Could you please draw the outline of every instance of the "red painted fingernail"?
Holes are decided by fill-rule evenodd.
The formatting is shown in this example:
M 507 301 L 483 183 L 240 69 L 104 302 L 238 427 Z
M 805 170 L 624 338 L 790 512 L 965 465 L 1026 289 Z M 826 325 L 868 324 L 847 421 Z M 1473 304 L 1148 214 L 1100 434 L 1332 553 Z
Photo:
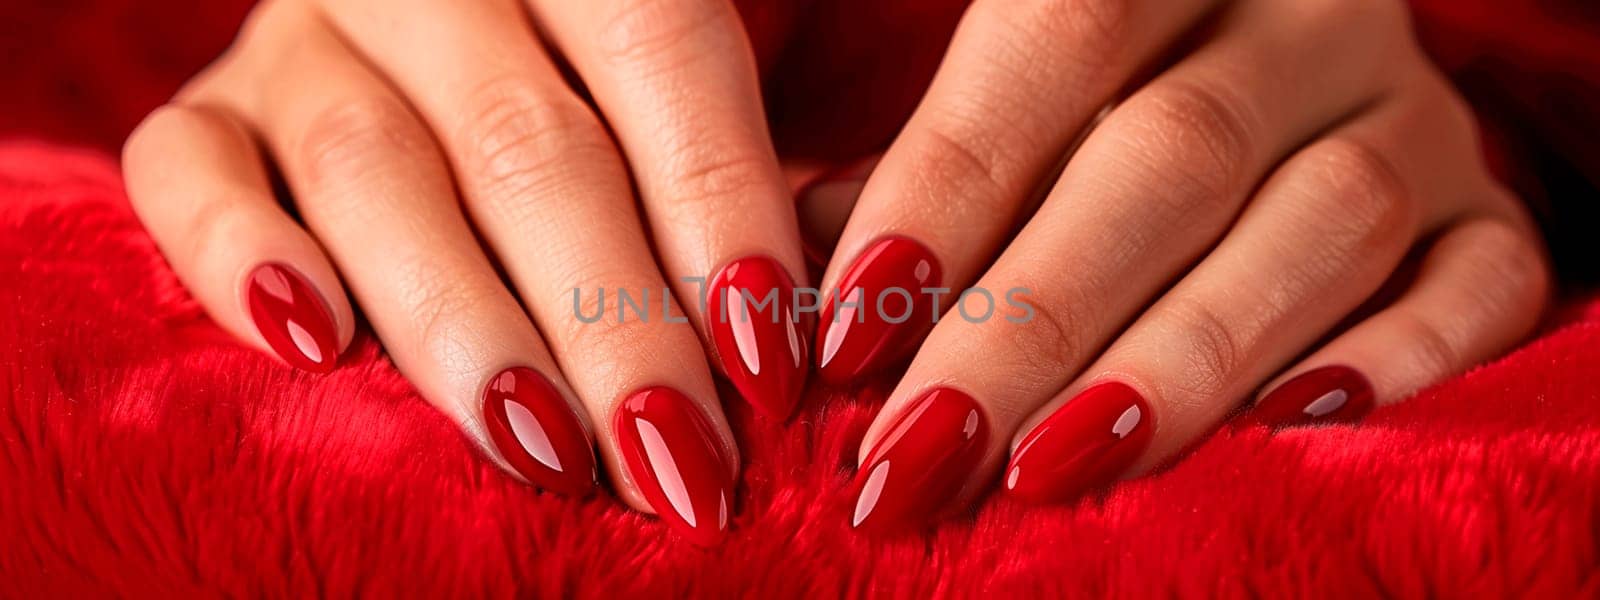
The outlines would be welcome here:
M 1282 384 L 1264 397 L 1250 412 L 1250 419 L 1260 423 L 1281 427 L 1317 423 L 1346 422 L 1360 419 L 1374 408 L 1374 392 L 1367 379 L 1352 368 L 1337 365 L 1318 368 L 1299 375 Z
M 698 545 L 713 546 L 720 542 L 727 531 L 731 508 L 732 474 L 736 468 L 722 450 L 711 422 L 689 398 L 668 387 L 653 387 L 638 391 L 622 402 L 615 415 L 615 425 L 624 462 L 632 478 L 650 504 L 664 521 Z
M 792 280 L 779 264 L 767 257 L 748 257 L 728 263 L 710 282 L 707 289 L 707 317 L 712 338 L 723 370 L 744 398 L 770 419 L 786 419 L 799 399 L 808 369 L 806 340 L 794 309 L 795 294 Z
M 502 457 L 531 483 L 549 491 L 575 496 L 586 495 L 596 487 L 597 475 L 592 446 L 578 418 L 559 392 L 544 376 L 529 368 L 513 367 L 501 372 L 489 381 L 483 393 L 483 413 L 491 440 Z
M 1008 493 L 1025 500 L 1043 503 L 1070 501 L 1091 490 L 1111 483 L 1137 460 L 1148 445 L 1153 433 L 1152 415 L 1146 402 L 1134 388 L 1119 382 L 1107 382 L 1090 387 L 1071 399 L 1030 433 L 1017 448 L 1006 470 L 1004 485 Z
M 817 346 L 820 377 L 831 383 L 846 383 L 862 375 L 882 368 L 905 356 L 924 338 L 933 325 L 933 297 L 921 290 L 939 286 L 942 275 L 938 261 L 926 247 L 908 238 L 890 237 L 874 243 L 857 258 L 821 310 Z
M 878 441 L 858 472 L 852 485 L 856 498 L 852 520 L 852 527 L 875 532 L 902 529 L 930 521 L 945 509 L 971 475 L 985 451 L 989 433 L 989 425 L 980 406 L 967 394 L 948 388 L 937 388 L 927 392 L 906 407 L 895 422 Z
M 248 303 L 251 316 L 259 331 L 271 348 L 289 364 L 315 373 L 326 373 L 334 368 L 338 358 L 337 331 L 330 309 L 308 280 L 292 269 L 282 264 L 268 263 L 257 267 L 250 276 L 247 288 Z

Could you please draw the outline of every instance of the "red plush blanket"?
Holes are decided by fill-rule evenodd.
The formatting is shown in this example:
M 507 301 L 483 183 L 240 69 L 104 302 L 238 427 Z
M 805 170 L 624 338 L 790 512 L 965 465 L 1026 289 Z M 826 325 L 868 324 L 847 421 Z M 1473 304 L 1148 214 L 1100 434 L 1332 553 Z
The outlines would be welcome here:
M 1594 271 L 1593 241 L 1566 234 L 1595 228 L 1594 183 L 1600 179 L 1600 11 L 1581 1 L 1416 0 L 1420 29 L 1434 52 L 1478 104 L 1507 160 L 1507 174 L 1544 212 L 1570 296 L 1544 334 L 1513 354 L 1352 426 L 1280 431 L 1227 425 L 1175 467 L 1065 508 L 1026 507 L 998 498 L 924 536 L 872 541 L 851 534 L 844 491 L 860 438 L 888 384 L 845 395 L 814 389 L 796 419 L 781 426 L 753 420 L 742 402 L 727 403 L 747 461 L 732 536 L 710 552 L 677 541 L 657 522 L 602 496 L 583 501 L 555 498 L 514 483 L 479 458 L 450 422 L 419 398 L 365 333 L 331 376 L 306 375 L 237 343 L 211 323 L 175 279 L 125 203 L 111 151 L 138 118 L 226 43 L 245 3 L 208 0 L 11 0 L 0 7 L 0 393 L 0 597 L 217 592 L 233 596 L 727 594 L 797 596 L 1017 593 L 1059 595 L 1600 596 L 1600 303 L 1580 291 Z M 744 2 L 764 70 L 779 140 L 787 152 L 837 160 L 881 145 L 915 99 L 960 8 L 954 1 Z

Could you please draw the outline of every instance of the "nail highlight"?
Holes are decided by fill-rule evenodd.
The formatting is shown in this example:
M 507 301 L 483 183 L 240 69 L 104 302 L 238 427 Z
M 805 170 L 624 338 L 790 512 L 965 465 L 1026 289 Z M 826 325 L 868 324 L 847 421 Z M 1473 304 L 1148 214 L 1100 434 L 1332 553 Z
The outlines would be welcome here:
M 1258 422 L 1280 427 L 1310 424 L 1354 421 L 1363 417 L 1374 408 L 1375 401 L 1373 388 L 1365 377 L 1350 367 L 1335 365 L 1312 370 L 1286 381 L 1264 397 L 1250 412 L 1250 418 Z
M 902 237 L 889 237 L 872 244 L 856 260 L 843 276 L 839 285 L 822 306 L 817 342 L 819 376 L 830 383 L 841 384 L 882 368 L 907 355 L 932 330 L 934 316 L 933 297 L 921 290 L 939 286 L 942 279 L 941 267 L 930 250 L 918 242 Z
M 900 416 L 878 441 L 857 473 L 852 485 L 856 499 L 851 520 L 852 527 L 874 533 L 910 528 L 929 522 L 942 512 L 972 474 L 984 453 L 989 435 L 989 425 L 982 409 L 968 394 L 949 388 L 937 388 L 926 392 L 904 408 Z
M 787 418 L 797 403 L 804 386 L 807 368 L 807 341 L 794 309 L 794 284 L 786 271 L 772 259 L 765 257 L 747 257 L 729 263 L 710 280 L 707 289 L 707 316 L 710 331 L 723 371 L 745 399 L 766 417 L 778 420 Z
M 712 424 L 697 405 L 678 391 L 667 387 L 652 387 L 638 391 L 624 400 L 615 413 L 615 427 L 624 464 L 646 499 L 666 523 L 697 545 L 712 546 L 719 543 L 727 531 L 731 509 L 734 465 L 724 453 Z
M 1152 414 L 1146 401 L 1131 386 L 1118 382 L 1106 382 L 1090 387 L 1071 399 L 1034 429 L 1016 449 L 1004 476 L 1004 486 L 1008 493 L 1020 499 L 1040 503 L 1054 503 L 1070 501 L 1093 489 L 1112 483 L 1138 459 L 1148 445 L 1153 433 Z
M 327 373 L 333 369 L 338 359 L 337 331 L 330 309 L 308 280 L 288 266 L 276 263 L 267 263 L 256 268 L 250 275 L 247 286 L 247 301 L 251 317 L 264 340 L 283 360 L 296 367 L 316 373 Z
M 587 495 L 595 488 L 597 480 L 596 464 L 591 443 L 575 413 L 556 388 L 544 376 L 529 368 L 515 367 L 502 371 L 490 380 L 483 393 L 483 412 L 490 439 L 503 459 L 533 484 L 546 490 L 573 496 Z

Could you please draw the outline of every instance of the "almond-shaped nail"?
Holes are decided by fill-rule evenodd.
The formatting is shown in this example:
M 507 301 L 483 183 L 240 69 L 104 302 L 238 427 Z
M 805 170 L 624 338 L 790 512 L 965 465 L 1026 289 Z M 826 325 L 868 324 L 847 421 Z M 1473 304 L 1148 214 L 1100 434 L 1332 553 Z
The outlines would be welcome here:
M 301 369 L 317 373 L 327 373 L 335 367 L 339 353 L 337 331 L 330 309 L 308 280 L 288 266 L 276 263 L 266 263 L 253 270 L 247 283 L 247 299 L 250 315 L 258 330 L 269 346 L 286 362 Z
M 711 335 L 723 371 L 745 399 L 767 418 L 781 420 L 787 418 L 798 402 L 809 366 L 806 338 L 794 307 L 795 293 L 792 279 L 776 261 L 765 257 L 747 257 L 728 263 L 710 281 L 707 288 L 707 318 Z
M 1145 399 L 1130 386 L 1119 382 L 1107 382 L 1092 386 L 1069 400 L 1029 433 L 1015 451 L 1004 476 L 1004 488 L 1014 497 L 1037 503 L 1055 503 L 1071 501 L 1091 490 L 1112 483 L 1142 455 L 1153 435 L 1153 416 Z
M 1249 418 L 1261 423 L 1279 427 L 1323 423 L 1346 422 L 1359 420 L 1374 408 L 1374 391 L 1368 380 L 1355 369 L 1340 364 L 1318 368 L 1301 374 L 1280 385 L 1265 396 L 1250 412 Z
M 719 543 L 727 532 L 732 509 L 732 474 L 736 468 L 723 451 L 711 421 L 696 404 L 680 392 L 668 387 L 651 387 L 634 393 L 622 402 L 615 414 L 615 426 L 623 461 L 633 481 L 663 521 L 698 546 L 713 546 Z
M 968 394 L 949 388 L 937 388 L 926 392 L 905 407 L 900 415 L 879 439 L 858 471 L 852 485 L 856 497 L 851 522 L 854 528 L 878 533 L 909 529 L 928 523 L 941 515 L 972 474 L 985 451 L 989 436 L 989 426 L 983 410 Z
M 556 388 L 542 375 L 527 367 L 514 367 L 502 371 L 490 380 L 483 392 L 483 412 L 490 439 L 503 459 L 532 484 L 550 491 L 573 496 L 585 496 L 594 490 L 597 481 L 596 464 L 591 443 L 575 413 Z
M 817 341 L 819 376 L 830 383 L 843 384 L 890 365 L 908 355 L 934 326 L 934 299 L 922 290 L 939 287 L 942 276 L 941 266 L 930 250 L 920 243 L 905 237 L 892 236 L 878 241 L 868 247 L 844 274 L 837 289 L 832 291 L 820 311 Z

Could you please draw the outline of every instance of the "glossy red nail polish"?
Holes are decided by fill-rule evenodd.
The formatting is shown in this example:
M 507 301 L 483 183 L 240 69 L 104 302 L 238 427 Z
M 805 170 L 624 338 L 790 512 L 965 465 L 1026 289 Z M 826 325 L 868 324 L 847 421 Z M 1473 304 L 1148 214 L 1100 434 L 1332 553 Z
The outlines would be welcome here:
M 1358 420 L 1374 408 L 1374 394 L 1371 385 L 1363 375 L 1349 367 L 1336 365 L 1318 368 L 1299 375 L 1282 384 L 1264 397 L 1250 412 L 1250 418 L 1258 422 L 1280 427 L 1318 423 L 1344 422 Z
M 597 475 L 592 446 L 580 421 L 558 391 L 544 376 L 529 368 L 514 367 L 502 371 L 490 380 L 483 393 L 483 413 L 490 438 L 502 458 L 534 485 L 553 492 L 575 496 L 586 495 L 596 487 Z
M 981 407 L 967 394 L 948 388 L 937 388 L 927 392 L 904 408 L 900 416 L 878 441 L 857 473 L 852 486 L 856 497 L 851 523 L 854 528 L 876 532 L 904 529 L 931 521 L 942 512 L 972 474 L 985 451 L 989 435 L 989 425 Z
M 711 422 L 697 405 L 677 391 L 666 387 L 653 387 L 638 391 L 623 401 L 615 414 L 615 426 L 624 464 L 647 500 L 665 522 L 699 546 L 713 546 L 720 542 L 727 530 L 731 509 L 732 474 L 736 468 L 722 450 Z
M 283 264 L 269 263 L 257 267 L 250 276 L 247 288 L 247 299 L 251 317 L 265 340 L 282 359 L 294 366 L 311 372 L 324 373 L 331 371 L 337 362 L 337 331 L 330 309 L 306 278 Z
M 745 399 L 768 418 L 782 420 L 788 417 L 800 397 L 807 369 L 807 341 L 794 309 L 795 294 L 792 279 L 778 263 L 767 257 L 748 257 L 728 263 L 708 284 L 706 314 L 710 331 L 723 371 Z
M 832 384 L 848 383 L 860 376 L 882 368 L 907 355 L 926 335 L 933 325 L 934 313 L 933 297 L 921 290 L 939 286 L 942 276 L 938 261 L 926 247 L 908 238 L 888 237 L 873 244 L 857 258 L 822 308 L 816 345 L 820 377 Z
M 1152 414 L 1146 401 L 1131 387 L 1119 382 L 1107 382 L 1090 387 L 1071 399 L 1034 429 L 1016 449 L 1004 476 L 1004 488 L 1013 496 L 1033 502 L 1050 503 L 1070 501 L 1091 490 L 1111 483 L 1137 460 L 1148 445 L 1153 433 Z

